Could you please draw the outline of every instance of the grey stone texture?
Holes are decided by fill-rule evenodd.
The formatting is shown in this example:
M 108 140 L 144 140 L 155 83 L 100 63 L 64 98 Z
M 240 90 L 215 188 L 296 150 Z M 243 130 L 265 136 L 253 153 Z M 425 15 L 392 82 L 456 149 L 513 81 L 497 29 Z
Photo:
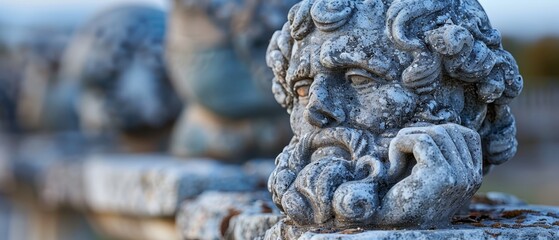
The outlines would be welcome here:
M 166 54 L 173 83 L 185 103 L 184 110 L 175 128 L 171 145 L 171 150 L 174 155 L 187 158 L 208 157 L 230 162 L 241 162 L 258 157 L 274 157 L 291 138 L 287 117 L 268 92 L 270 87 L 271 71 L 266 67 L 265 58 L 267 43 L 275 30 L 281 28 L 289 9 L 297 1 L 293 0 L 254 1 L 250 0 L 230 1 L 192 0 L 173 0 L 169 21 L 169 30 L 167 36 Z
M 278 221 L 280 217 L 271 218 L 266 215 L 262 217 L 262 214 L 267 213 L 280 212 L 274 208 L 268 193 L 264 192 L 240 193 L 206 192 L 194 200 L 184 202 L 179 211 L 177 217 L 177 222 L 183 239 L 200 239 L 204 240 L 223 239 L 252 239 L 264 234 L 266 230 Z
M 292 234 L 291 239 L 308 240 L 347 239 L 404 240 L 411 239 L 497 239 L 507 240 L 518 239 L 559 239 L 559 209 L 555 207 L 525 205 L 521 206 L 507 205 L 501 205 L 473 204 L 469 214 L 455 216 L 450 225 L 443 228 L 423 230 L 419 229 L 399 229 L 395 230 L 389 229 L 371 230 L 356 228 L 342 230 L 324 229 L 302 229 L 284 224 L 279 224 L 267 232 L 266 239 L 280 239 L 277 234 L 281 231 Z
M 169 217 L 174 216 L 183 200 L 194 198 L 206 191 L 253 191 L 262 188 L 265 179 L 244 170 L 243 166 L 231 165 L 226 165 L 207 159 L 193 160 L 185 162 L 178 158 L 155 155 L 106 155 L 91 157 L 83 161 L 72 164 L 53 164 L 47 168 L 43 174 L 41 192 L 42 197 L 46 203 L 52 206 L 71 206 L 103 213 L 115 213 L 143 217 Z M 261 171 L 270 171 L 270 164 L 259 163 Z
M 240 215 L 231 219 L 230 226 L 226 232 L 225 239 L 232 240 L 259 239 L 265 235 L 266 231 L 273 227 L 277 223 L 283 218 L 280 214 L 271 214 L 266 214 Z
M 294 135 L 292 141 L 276 159 L 276 168 L 269 179 L 269 189 L 277 206 L 289 217 L 288 226 L 347 229 L 356 228 L 414 228 L 427 229 L 447 225 L 458 211 L 469 202 L 482 183 L 482 177 L 494 166 L 508 161 L 517 151 L 515 120 L 508 105 L 521 92 L 523 81 L 514 58 L 502 48 L 500 33 L 491 27 L 487 16 L 477 0 L 396 0 L 392 1 L 370 0 L 303 0 L 292 8 L 283 29 L 273 35 L 267 54 L 267 62 L 274 72 L 273 91 L 276 100 L 289 111 Z

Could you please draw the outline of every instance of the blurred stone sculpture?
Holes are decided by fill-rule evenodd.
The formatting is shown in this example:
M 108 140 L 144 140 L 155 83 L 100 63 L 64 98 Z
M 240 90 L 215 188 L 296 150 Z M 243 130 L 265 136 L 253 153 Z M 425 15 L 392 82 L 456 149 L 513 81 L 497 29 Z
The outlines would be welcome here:
M 175 155 L 183 157 L 210 157 L 232 162 L 238 162 L 254 157 L 271 157 L 280 152 L 291 136 L 287 122 L 287 117 L 268 93 L 272 74 L 265 64 L 265 53 L 270 38 L 275 30 L 280 29 L 285 20 L 288 10 L 298 1 L 292 0 L 252 0 L 230 1 L 188 0 L 173 0 L 167 44 L 167 57 L 173 82 L 186 104 L 173 136 L 172 151 Z
M 55 105 L 51 105 L 50 99 L 53 88 L 57 83 L 57 77 L 63 53 L 66 48 L 71 37 L 71 31 L 64 31 L 62 27 L 49 26 L 44 28 L 34 29 L 33 33 L 26 37 L 21 52 L 24 58 L 22 76 L 19 82 L 19 88 L 17 102 L 17 114 L 18 124 L 24 132 L 41 132 L 47 130 L 67 131 L 77 129 L 78 122 L 71 104 Z M 43 37 L 49 35 L 48 39 Z
M 149 7 L 131 5 L 119 7 L 100 13 L 83 27 L 74 38 L 65 54 L 60 75 L 61 81 L 75 83 L 81 94 L 76 105 L 80 121 L 80 127 L 87 133 L 116 133 L 133 142 L 137 140 L 157 141 L 160 134 L 170 127 L 178 115 L 181 107 L 180 101 L 175 93 L 167 76 L 163 57 L 166 26 L 166 16 L 163 11 Z M 60 98 L 73 98 L 70 84 L 66 84 L 60 91 Z
M 75 129 L 77 124 L 76 118 L 66 116 L 59 111 L 58 115 L 52 113 L 53 108 L 48 103 L 49 94 L 57 81 L 57 75 L 62 54 L 71 36 L 71 31 L 56 24 L 47 24 L 31 27 L 22 31 L 20 35 L 8 44 L 4 44 L 0 36 L 0 86 L 0 105 L 7 104 L 0 114 L 7 118 L 9 132 L 17 134 L 39 133 L 48 130 L 64 130 Z M 62 111 L 73 112 L 75 109 L 67 108 Z
M 482 177 L 492 166 L 502 164 L 514 156 L 517 147 L 515 121 L 507 105 L 521 92 L 523 81 L 514 58 L 502 48 L 500 32 L 492 28 L 484 11 L 477 0 L 392 0 L 303 0 L 290 10 L 288 23 L 273 36 L 267 55 L 268 65 L 274 70 L 273 91 L 276 99 L 291 114 L 291 126 L 295 135 L 290 143 L 276 159 L 276 168 L 268 182 L 275 202 L 290 219 L 275 226 L 268 234 L 269 239 L 292 238 L 296 231 L 284 227 L 385 228 L 431 228 L 445 225 L 460 208 L 466 205 L 482 183 Z

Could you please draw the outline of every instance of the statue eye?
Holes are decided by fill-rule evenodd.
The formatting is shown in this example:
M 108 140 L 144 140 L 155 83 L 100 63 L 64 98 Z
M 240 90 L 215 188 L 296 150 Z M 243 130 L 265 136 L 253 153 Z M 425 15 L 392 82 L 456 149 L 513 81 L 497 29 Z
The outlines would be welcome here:
M 355 85 L 362 85 L 370 83 L 381 83 L 385 82 L 384 80 L 375 74 L 374 74 L 362 69 L 351 69 L 347 71 L 346 75 L 346 79 L 350 82 Z
M 298 97 L 302 97 L 303 98 L 309 96 L 310 89 L 311 83 L 312 85 L 312 80 L 308 79 L 304 79 L 306 80 L 302 80 L 298 81 L 295 83 L 293 88 Z

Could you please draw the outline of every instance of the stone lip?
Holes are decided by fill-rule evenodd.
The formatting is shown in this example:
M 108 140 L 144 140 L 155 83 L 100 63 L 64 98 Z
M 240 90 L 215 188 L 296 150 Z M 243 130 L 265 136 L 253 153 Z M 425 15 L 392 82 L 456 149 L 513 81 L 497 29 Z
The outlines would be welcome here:
M 441 229 L 417 230 L 404 229 L 400 230 L 366 230 L 361 228 L 340 230 L 322 229 L 308 230 L 290 226 L 283 220 L 267 232 L 265 239 L 282 239 L 316 240 L 337 239 L 559 239 L 559 207 L 513 204 L 507 205 L 472 204 L 469 214 L 454 217 L 452 225 L 447 228 Z

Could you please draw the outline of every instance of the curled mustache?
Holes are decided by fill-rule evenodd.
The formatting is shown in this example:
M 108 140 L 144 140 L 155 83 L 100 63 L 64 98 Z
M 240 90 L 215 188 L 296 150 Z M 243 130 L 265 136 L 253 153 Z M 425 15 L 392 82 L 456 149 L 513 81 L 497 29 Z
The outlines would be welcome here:
M 295 222 L 300 225 L 308 225 L 318 223 L 326 223 L 335 218 L 334 225 L 350 226 L 354 223 L 370 221 L 379 205 L 378 185 L 387 181 L 388 172 L 392 171 L 380 159 L 380 146 L 376 144 L 374 135 L 367 131 L 348 128 L 331 128 L 308 134 L 300 138 L 298 142 L 290 144 L 277 159 L 277 167 L 270 179 L 270 189 L 277 205 Z

